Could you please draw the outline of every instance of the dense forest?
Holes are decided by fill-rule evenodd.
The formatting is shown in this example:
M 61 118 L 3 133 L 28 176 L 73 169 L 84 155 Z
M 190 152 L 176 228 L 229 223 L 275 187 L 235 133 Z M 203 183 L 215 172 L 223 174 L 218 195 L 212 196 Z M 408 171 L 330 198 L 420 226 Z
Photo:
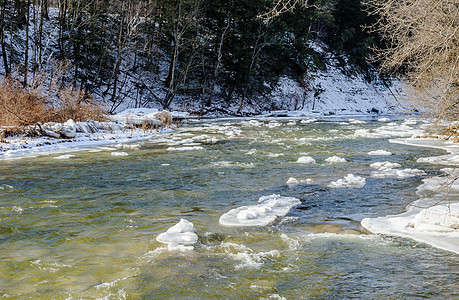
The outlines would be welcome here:
M 202 114 L 233 100 L 241 109 L 256 97 L 267 96 L 278 83 L 280 76 L 288 76 L 306 87 L 309 73 L 314 70 L 326 68 L 328 59 L 338 60 L 347 72 L 355 71 L 364 74 L 370 82 L 375 73 L 368 61 L 372 58 L 371 47 L 382 46 L 378 33 L 367 31 L 367 27 L 375 22 L 377 16 L 368 14 L 360 0 L 316 0 L 270 19 L 261 17 L 272 9 L 273 2 L 268 0 L 64 0 L 1 0 L 0 26 L 1 48 L 0 72 L 18 79 L 25 88 L 43 86 L 50 89 L 70 85 L 97 99 L 102 99 L 109 103 L 109 110 L 113 111 L 128 99 L 137 107 L 153 105 L 168 109 L 177 97 L 197 104 Z M 317 51 L 317 43 L 326 46 L 326 51 Z

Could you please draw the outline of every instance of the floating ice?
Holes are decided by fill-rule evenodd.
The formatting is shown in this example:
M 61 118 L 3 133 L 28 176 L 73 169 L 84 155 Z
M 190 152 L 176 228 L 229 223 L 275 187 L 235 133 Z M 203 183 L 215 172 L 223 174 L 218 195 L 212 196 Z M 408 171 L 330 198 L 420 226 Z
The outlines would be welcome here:
M 296 178 L 290 177 L 286 183 L 286 184 L 290 185 L 294 185 L 299 184 L 299 182 Z
M 332 163 L 337 163 L 346 162 L 348 161 L 344 158 L 343 158 L 336 156 L 332 156 L 324 160 L 327 162 Z
M 391 120 L 385 117 L 382 118 L 379 118 L 378 121 L 381 122 L 388 122 Z
M 0 186 L 0 190 L 6 190 L 13 189 L 13 186 L 12 186 L 5 184 L 1 184 Z
M 315 159 L 309 156 L 305 156 L 298 158 L 297 163 L 307 164 L 312 163 L 316 163 Z
M 56 159 L 68 159 L 73 157 L 76 155 L 67 154 L 69 155 L 61 155 L 53 158 Z
M 111 152 L 111 155 L 114 156 L 127 156 L 129 155 L 125 152 Z
M 170 228 L 164 233 L 159 234 L 156 239 L 159 242 L 167 244 L 170 251 L 175 250 L 183 251 L 188 250 L 193 250 L 194 246 L 193 245 L 197 243 L 198 239 L 194 225 L 190 222 L 184 219 L 181 219 L 180 222 Z
M 266 226 L 272 223 L 279 217 L 285 216 L 291 209 L 302 203 L 299 199 L 292 197 L 285 197 L 278 195 L 272 195 L 270 196 L 263 196 L 259 198 L 257 205 L 245 206 L 230 210 L 230 211 L 222 215 L 219 220 L 220 224 L 226 226 Z
M 201 146 L 187 146 L 183 147 L 170 147 L 166 149 L 169 151 L 192 151 L 203 150 L 205 149 Z
M 383 169 L 396 168 L 400 167 L 400 164 L 396 163 L 392 163 L 388 161 L 384 162 L 376 162 L 370 165 L 371 168 L 380 170 Z
M 401 169 L 394 169 L 400 167 L 400 164 L 396 163 L 392 163 L 387 161 L 385 162 L 377 162 L 370 165 L 370 167 L 378 170 L 371 173 L 371 177 L 384 178 L 390 177 L 405 178 L 417 176 L 421 176 L 427 174 L 423 171 L 418 169 L 410 169 L 410 168 L 399 170 Z
M 308 119 L 304 120 L 301 120 L 300 123 L 303 124 L 307 124 L 312 123 L 317 121 L 317 119 Z
M 337 181 L 331 182 L 328 186 L 328 187 L 333 188 L 362 188 L 366 183 L 366 179 L 362 177 L 351 174 L 348 174 L 347 176 L 342 179 L 338 179 Z
M 424 134 L 424 131 L 419 129 L 415 129 L 411 127 L 406 124 L 389 123 L 385 125 L 375 129 L 370 132 L 369 130 L 365 129 L 359 129 L 355 131 L 354 135 L 355 137 L 374 138 L 402 137 L 420 136 Z
M 376 150 L 368 152 L 368 155 L 381 156 L 387 156 L 392 155 L 392 153 L 388 151 L 384 150 Z
M 349 119 L 349 123 L 354 124 L 363 124 L 367 122 L 364 121 L 352 119 Z
M 127 149 L 136 150 L 140 148 L 140 145 L 138 144 L 117 144 L 115 147 L 118 149 Z
M 192 140 L 195 142 L 211 144 L 216 144 L 218 141 L 218 139 L 214 137 L 211 137 L 207 135 L 200 135 L 198 136 L 192 137 Z

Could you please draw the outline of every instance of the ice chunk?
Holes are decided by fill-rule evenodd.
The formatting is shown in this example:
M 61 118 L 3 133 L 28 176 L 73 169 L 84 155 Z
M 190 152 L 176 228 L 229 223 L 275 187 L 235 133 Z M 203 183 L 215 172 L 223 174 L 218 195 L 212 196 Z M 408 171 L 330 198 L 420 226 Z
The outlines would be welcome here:
M 128 156 L 128 154 L 124 152 L 111 152 L 111 155 L 114 156 Z
M 296 198 L 290 197 L 285 197 L 278 195 L 273 195 L 269 196 L 260 197 L 258 205 L 244 206 L 230 210 L 230 211 L 222 215 L 219 220 L 220 224 L 226 226 L 266 226 L 272 223 L 279 217 L 285 216 L 292 208 L 300 204 L 302 202 Z
M 381 170 L 381 169 L 396 168 L 400 167 L 400 164 L 396 163 L 392 163 L 388 161 L 384 162 L 376 162 L 370 165 L 371 168 Z
M 427 174 L 423 171 L 418 169 L 411 169 L 409 168 L 401 170 L 397 169 L 393 169 L 401 166 L 397 163 L 392 163 L 387 161 L 385 162 L 377 162 L 370 165 L 371 168 L 377 169 L 377 171 L 372 172 L 371 177 L 384 178 L 390 177 L 405 178 L 417 176 L 421 176 Z
M 166 150 L 171 151 L 191 151 L 204 150 L 204 148 L 200 146 L 189 146 L 185 147 L 170 147 Z
M 343 158 L 336 156 L 332 156 L 324 160 L 327 162 L 332 163 L 337 163 L 346 162 L 348 161 L 344 158 Z
M 0 190 L 4 190 L 13 189 L 13 186 L 12 186 L 5 184 L 1 184 L 0 186 Z
M 168 250 L 177 250 L 181 251 L 194 249 L 193 245 L 197 244 L 198 238 L 194 225 L 190 222 L 184 219 L 181 219 L 180 222 L 170 228 L 165 232 L 158 235 L 156 239 L 159 242 L 168 244 Z
M 328 186 L 328 187 L 335 188 L 362 188 L 366 183 L 366 179 L 362 177 L 351 174 L 348 174 L 347 176 L 342 179 L 338 179 L 337 181 L 331 182 Z
M 53 158 L 56 159 L 68 159 L 73 157 L 76 155 L 67 154 L 69 155 L 61 155 Z
M 286 183 L 286 184 L 291 185 L 295 185 L 299 183 L 299 182 L 296 178 L 290 177 Z
M 307 164 L 312 163 L 316 163 L 315 159 L 309 156 L 305 156 L 298 158 L 297 163 Z
M 139 144 L 117 144 L 115 147 L 118 149 L 126 149 L 137 150 L 141 147 L 140 146 Z
M 368 152 L 368 155 L 381 156 L 387 156 L 392 155 L 392 153 L 388 151 L 384 150 L 376 150 Z

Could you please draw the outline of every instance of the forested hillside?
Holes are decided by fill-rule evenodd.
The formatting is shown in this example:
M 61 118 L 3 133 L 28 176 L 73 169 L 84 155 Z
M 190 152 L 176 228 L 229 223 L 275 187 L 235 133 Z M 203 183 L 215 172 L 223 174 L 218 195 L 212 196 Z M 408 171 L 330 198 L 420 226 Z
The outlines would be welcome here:
M 272 0 L 118 0 L 114 1 L 98 0 L 21 0 L 1 1 L 0 25 L 1 47 L 0 73 L 16 77 L 26 88 L 55 88 L 57 96 L 60 87 L 69 85 L 82 90 L 90 97 L 107 101 L 110 112 L 124 106 L 138 107 L 151 106 L 170 108 L 179 98 L 181 108 L 200 113 L 222 110 L 231 105 L 240 112 L 255 101 L 264 103 L 258 107 L 274 107 L 267 96 L 279 86 L 280 79 L 287 77 L 297 82 L 300 87 L 311 90 L 312 73 L 325 70 L 331 61 L 346 74 L 356 73 L 363 74 L 368 81 L 374 80 L 375 72 L 367 62 L 371 55 L 370 46 L 380 46 L 379 37 L 374 33 L 368 33 L 363 27 L 374 23 L 375 16 L 368 16 L 359 0 L 318 0 L 269 20 L 258 17 L 272 9 Z

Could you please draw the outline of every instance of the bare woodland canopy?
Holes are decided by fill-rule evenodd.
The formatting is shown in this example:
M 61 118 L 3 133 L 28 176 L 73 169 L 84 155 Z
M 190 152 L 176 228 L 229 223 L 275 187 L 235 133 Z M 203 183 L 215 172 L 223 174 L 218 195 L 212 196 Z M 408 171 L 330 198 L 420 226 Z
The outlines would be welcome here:
M 413 90 L 413 95 L 418 104 L 428 108 L 429 112 L 438 117 L 453 120 L 459 120 L 459 0 L 375 0 L 369 2 L 373 13 L 380 16 L 379 22 L 373 27 L 381 31 L 383 38 L 389 42 L 389 48 L 379 50 L 378 54 L 382 61 L 382 66 L 387 70 L 398 71 L 405 75 Z
M 459 82 L 458 45 L 459 0 L 341 0 L 66 0 L 0 0 L 1 71 L 6 75 L 14 72 L 26 87 L 39 74 L 56 72 L 54 65 L 68 66 L 64 72 L 59 70 L 62 80 L 109 102 L 113 111 L 127 97 L 135 96 L 135 106 L 143 106 L 153 102 L 167 108 L 178 94 L 202 103 L 203 109 L 212 106 L 217 98 L 224 101 L 215 105 L 219 107 L 238 98 L 241 106 L 255 96 L 264 97 L 275 87 L 280 77 L 286 75 L 297 79 L 302 86 L 307 86 L 307 75 L 313 68 L 325 68 L 328 59 L 335 58 L 371 78 L 368 61 L 375 62 L 377 57 L 385 70 L 404 75 L 413 89 L 413 98 L 418 99 L 418 105 L 443 118 L 456 120 L 459 116 L 458 91 Z M 329 45 L 328 53 L 317 53 L 311 45 L 318 40 Z M 376 53 L 369 49 L 379 49 Z

